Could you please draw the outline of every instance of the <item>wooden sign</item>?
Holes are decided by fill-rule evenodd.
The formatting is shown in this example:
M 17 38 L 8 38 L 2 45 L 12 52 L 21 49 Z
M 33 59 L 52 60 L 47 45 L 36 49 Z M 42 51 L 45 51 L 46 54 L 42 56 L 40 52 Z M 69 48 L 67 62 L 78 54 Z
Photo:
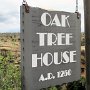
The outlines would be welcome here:
M 81 79 L 80 78 L 80 36 L 80 31 L 81 25 L 80 18 L 77 18 L 77 14 L 75 13 L 66 12 L 60 11 L 49 11 L 38 8 L 29 7 L 29 13 L 25 12 L 25 8 L 23 5 L 21 8 L 21 36 L 22 60 L 22 77 L 23 89 L 26 90 L 40 90 L 41 88 L 45 88 L 50 86 L 59 85 L 77 80 Z

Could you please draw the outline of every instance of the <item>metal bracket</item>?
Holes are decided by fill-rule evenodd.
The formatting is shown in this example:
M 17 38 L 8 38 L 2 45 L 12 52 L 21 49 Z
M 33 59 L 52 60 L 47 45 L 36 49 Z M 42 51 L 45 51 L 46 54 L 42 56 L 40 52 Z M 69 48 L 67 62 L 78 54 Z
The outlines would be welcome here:
M 76 11 L 75 13 L 77 14 L 77 19 L 81 18 L 80 17 L 80 13 Z
M 29 11 L 29 7 L 28 4 L 23 4 L 25 8 L 25 12 L 28 13 L 29 13 L 30 9 Z
M 29 13 L 29 7 L 26 1 L 27 0 L 23 0 L 22 4 L 25 8 L 25 12 L 28 13 Z

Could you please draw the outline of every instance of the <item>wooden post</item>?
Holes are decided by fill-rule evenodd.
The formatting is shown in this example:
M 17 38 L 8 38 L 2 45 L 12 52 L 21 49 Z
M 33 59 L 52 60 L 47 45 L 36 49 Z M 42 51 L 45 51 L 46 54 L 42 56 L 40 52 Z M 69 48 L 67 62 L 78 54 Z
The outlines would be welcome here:
M 85 32 L 86 44 L 85 49 L 86 47 L 86 77 L 87 85 L 86 86 L 87 90 L 90 90 L 90 0 L 84 0 L 84 7 L 85 21 Z

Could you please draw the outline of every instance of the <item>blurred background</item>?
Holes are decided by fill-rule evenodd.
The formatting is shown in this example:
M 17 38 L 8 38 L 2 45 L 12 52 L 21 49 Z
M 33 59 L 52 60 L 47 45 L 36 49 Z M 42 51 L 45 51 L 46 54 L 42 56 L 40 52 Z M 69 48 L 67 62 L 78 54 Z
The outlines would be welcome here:
M 22 5 L 22 0 L 4 0 L 0 1 L 0 90 L 21 90 L 21 72 L 20 68 L 21 56 L 21 52 L 20 47 L 21 49 L 20 42 L 20 5 Z M 79 11 L 81 14 L 81 62 L 81 78 L 80 80 L 65 84 L 61 85 L 57 85 L 55 86 L 49 87 L 46 89 L 44 88 L 40 90 L 85 90 L 86 84 L 86 68 L 85 51 L 85 41 L 84 24 L 84 15 L 83 4 L 83 0 L 79 0 L 78 3 L 78 7 Z M 38 7 L 49 10 L 67 11 L 68 12 L 75 12 L 76 8 L 76 0 L 38 0 L 27 0 L 27 2 L 30 6 L 34 7 Z

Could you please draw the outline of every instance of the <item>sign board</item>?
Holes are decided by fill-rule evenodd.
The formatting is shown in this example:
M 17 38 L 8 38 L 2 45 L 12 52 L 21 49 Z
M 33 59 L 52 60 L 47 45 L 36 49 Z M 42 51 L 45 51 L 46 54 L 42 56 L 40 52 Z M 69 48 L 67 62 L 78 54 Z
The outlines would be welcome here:
M 61 11 L 49 11 L 38 8 L 34 8 L 30 7 L 28 13 L 25 12 L 25 9 L 23 5 L 21 8 L 21 41 L 22 47 L 21 45 L 22 51 L 22 68 L 23 86 L 24 90 L 40 90 L 41 88 L 45 88 L 50 86 L 59 85 L 77 80 L 81 79 L 80 78 L 80 29 L 81 25 L 80 18 L 78 19 L 76 13 L 65 12 Z

